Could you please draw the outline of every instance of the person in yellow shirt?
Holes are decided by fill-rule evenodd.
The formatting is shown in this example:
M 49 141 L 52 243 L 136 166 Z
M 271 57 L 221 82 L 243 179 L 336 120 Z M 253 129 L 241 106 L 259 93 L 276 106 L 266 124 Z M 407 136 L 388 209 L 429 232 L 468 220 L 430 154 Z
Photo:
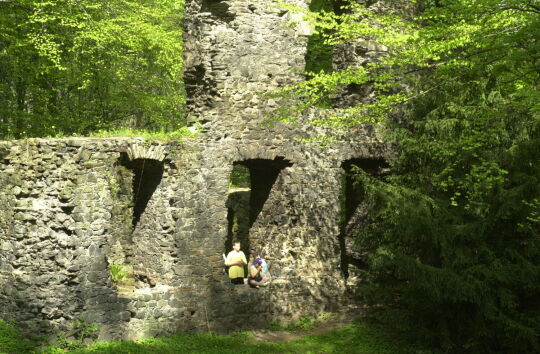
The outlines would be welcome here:
M 233 249 L 227 256 L 225 260 L 225 265 L 229 267 L 229 278 L 231 279 L 231 283 L 236 284 L 244 284 L 244 266 L 247 262 L 245 255 L 240 249 L 240 242 L 234 239 L 233 244 Z

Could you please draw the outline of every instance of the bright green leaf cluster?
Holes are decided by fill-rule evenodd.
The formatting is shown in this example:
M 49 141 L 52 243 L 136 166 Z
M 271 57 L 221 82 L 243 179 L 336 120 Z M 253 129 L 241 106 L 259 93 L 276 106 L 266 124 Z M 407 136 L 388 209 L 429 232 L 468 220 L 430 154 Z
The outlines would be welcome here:
M 342 129 L 367 123 L 384 125 L 385 139 L 396 148 L 396 158 L 392 163 L 392 172 L 383 182 L 358 171 L 363 210 L 371 210 L 362 222 L 363 228 L 353 235 L 369 268 L 360 271 L 360 294 L 381 319 L 403 331 L 405 335 L 448 352 L 540 352 L 540 313 L 537 306 L 540 293 L 540 82 L 540 4 L 532 0 L 444 0 L 387 2 L 401 5 L 394 14 L 356 3 L 348 6 L 342 14 L 317 12 L 306 16 L 322 29 L 328 43 L 344 45 L 355 43 L 371 48 L 379 55 L 338 72 L 310 73 L 310 80 L 285 88 L 280 92 L 287 106 L 280 108 L 279 115 L 289 120 L 317 107 L 321 117 L 314 123 Z M 351 84 L 366 88 L 373 94 L 349 107 L 339 106 L 339 91 Z M 416 10 L 416 15 L 402 11 L 406 3 Z M 329 109 L 322 110 L 318 102 L 330 102 Z
M 0 94 L 3 98 L 0 104 L 0 137 L 23 137 L 66 134 L 85 134 L 100 129 L 128 128 L 174 130 L 184 125 L 183 113 L 185 97 L 182 79 L 182 35 L 183 1 L 170 0 L 150 1 L 113 1 L 66 0 L 56 1 L 30 0 L 8 1 L 0 2 Z

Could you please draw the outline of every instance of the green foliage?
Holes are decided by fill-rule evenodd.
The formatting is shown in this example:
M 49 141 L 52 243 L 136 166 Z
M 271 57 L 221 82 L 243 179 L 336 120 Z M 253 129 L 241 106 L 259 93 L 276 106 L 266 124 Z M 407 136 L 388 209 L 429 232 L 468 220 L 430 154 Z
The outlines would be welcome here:
M 312 318 L 308 317 L 304 317 L 302 318 L 301 318 L 297 321 L 292 323 L 287 326 L 287 329 L 300 329 L 307 330 L 312 329 L 314 325 L 314 321 Z
M 245 166 L 239 164 L 235 164 L 231 173 L 229 181 L 229 187 L 246 188 L 250 188 L 251 184 L 250 175 L 249 169 Z
M 111 276 L 111 280 L 114 282 L 119 282 L 124 280 L 127 274 L 127 273 L 123 271 L 123 266 L 119 264 L 110 264 L 109 267 L 109 272 Z
M 333 96 L 346 85 L 359 85 L 372 84 L 376 93 L 374 100 L 356 106 L 319 113 L 325 119 L 318 119 L 312 124 L 344 128 L 348 127 L 352 124 L 378 122 L 384 120 L 388 111 L 394 106 L 408 99 L 409 95 L 403 92 L 395 92 L 397 74 L 402 67 L 399 60 L 395 63 L 396 55 L 382 55 L 379 59 L 357 66 L 353 65 L 344 70 L 337 71 L 326 70 L 307 73 L 310 80 L 286 87 L 275 94 L 285 99 L 284 104 L 274 112 L 274 118 L 285 121 L 291 121 L 313 106 L 329 108 Z M 376 42 L 379 49 L 391 47 L 396 53 L 409 52 L 411 45 L 410 40 L 416 36 L 419 29 L 396 14 L 380 14 L 360 4 L 343 2 L 319 1 L 316 11 L 304 13 L 304 19 L 312 22 L 316 31 L 313 37 L 325 48 L 331 48 L 338 44 L 343 44 L 360 39 Z M 290 11 L 303 12 L 298 7 L 286 6 Z M 340 9 L 339 14 L 331 10 L 331 4 Z
M 18 330 L 12 323 L 8 323 L 4 321 L 0 320 L 0 353 L 14 354 L 25 353 L 29 352 L 33 347 L 33 343 L 27 341 L 22 338 Z
M 288 98 L 288 105 L 276 111 L 276 118 L 288 120 L 310 108 L 328 100 L 344 85 L 372 85 L 375 94 L 373 98 L 348 108 L 328 111 L 324 119 L 315 123 L 341 128 L 362 123 L 384 122 L 389 115 L 419 97 L 441 91 L 443 85 L 464 82 L 462 75 L 474 74 L 479 67 L 472 67 L 472 63 L 480 64 L 494 74 L 507 76 L 506 88 L 517 93 L 516 98 L 527 100 L 531 109 L 538 111 L 538 91 L 527 90 L 527 85 L 538 76 L 535 66 L 536 38 L 533 34 L 538 30 L 537 9 L 527 0 L 514 0 L 502 4 L 494 0 L 486 0 L 471 2 L 467 0 L 451 0 L 435 6 L 428 6 L 427 10 L 412 20 L 407 16 L 391 13 L 382 14 L 363 5 L 354 3 L 344 6 L 345 13 L 338 15 L 332 12 L 322 11 L 306 13 L 305 18 L 313 23 L 328 45 L 345 44 L 361 39 L 369 45 L 382 51 L 378 58 L 340 71 L 320 73 L 308 81 L 287 87 L 280 91 L 280 96 Z M 409 3 L 412 8 L 426 6 L 416 1 L 402 1 L 399 6 Z M 519 75 L 510 69 L 514 63 L 523 68 Z M 493 97 L 486 92 L 486 98 Z M 290 8 L 295 11 L 302 11 L 296 8 Z
M 73 328 L 75 331 L 77 337 L 79 337 L 79 340 L 82 341 L 89 336 L 93 334 L 98 331 L 98 327 L 96 324 L 88 322 L 86 319 L 82 318 L 77 320 L 73 323 Z
M 416 129 L 400 131 L 400 159 L 393 165 L 394 173 L 385 183 L 371 179 L 360 171 L 357 179 L 365 186 L 367 202 L 372 206 L 369 225 L 357 239 L 358 247 L 367 252 L 369 269 L 362 277 L 365 281 L 360 287 L 363 300 L 381 309 L 378 315 L 425 343 L 441 346 L 446 350 L 531 352 L 539 349 L 540 313 L 534 304 L 540 296 L 540 254 L 538 208 L 540 166 L 538 162 L 540 147 L 540 130 L 536 130 L 530 140 L 501 139 L 508 132 L 506 126 L 498 124 L 501 116 L 488 119 L 486 114 L 466 128 L 450 135 L 446 129 L 426 136 L 425 128 L 448 118 L 427 119 L 415 125 Z
M 182 33 L 183 1 L 168 0 L 158 1 L 122 1 L 116 0 L 104 2 L 63 0 L 59 1 L 26 0 L 10 1 L 0 1 L 0 97 L 0 137 L 25 137 L 70 134 L 84 134 L 101 129 L 113 129 L 119 127 L 174 130 L 185 125 L 182 115 L 185 96 L 182 81 Z
M 305 71 L 308 73 L 331 72 L 332 70 L 333 46 L 329 44 L 325 41 L 325 37 L 322 31 L 322 29 L 316 28 L 315 32 L 309 37 L 305 59 L 306 63 Z M 310 2 L 309 10 L 316 12 L 332 12 L 332 3 L 327 0 L 314 0 Z M 312 76 L 310 73 L 308 77 Z
M 321 73 L 310 80 L 287 88 L 280 93 L 292 104 L 277 114 L 290 119 L 291 112 L 298 114 L 331 97 L 343 85 L 373 85 L 374 98 L 345 109 L 328 111 L 326 117 L 314 123 L 341 128 L 367 123 L 381 123 L 388 142 L 395 145 L 398 155 L 392 165 L 392 174 L 383 182 L 374 180 L 359 171 L 358 183 L 362 183 L 367 204 L 372 206 L 368 225 L 357 238 L 358 247 L 367 253 L 369 269 L 360 276 L 364 281 L 360 287 L 363 300 L 371 304 L 379 317 L 417 340 L 435 345 L 446 351 L 465 352 L 539 352 L 540 312 L 537 305 L 540 294 L 540 178 L 540 8 L 535 1 L 525 0 L 449 0 L 418 3 L 425 10 L 412 19 L 393 13 L 380 14 L 360 4 L 351 4 L 343 15 L 318 12 L 307 16 L 325 30 L 327 44 L 339 44 L 362 39 L 376 46 L 387 48 L 376 60 L 339 72 Z
M 56 344 L 45 349 L 44 352 L 49 353 L 61 353 L 83 349 L 87 347 L 89 342 L 93 342 L 97 336 L 96 335 L 99 328 L 96 324 L 88 322 L 86 319 L 82 318 L 72 322 L 70 325 L 71 328 L 69 332 L 61 333 L 57 336 Z
M 47 353 L 62 353 L 67 351 L 71 351 L 84 348 L 87 346 L 81 341 L 67 338 L 67 336 L 63 333 L 57 336 L 57 341 L 55 345 L 47 349 Z
M 268 329 L 272 331 L 284 331 L 288 328 L 285 326 L 284 326 L 278 322 L 271 322 L 269 325 Z
M 298 321 L 289 323 L 287 326 L 285 326 L 277 322 L 271 322 L 268 329 L 275 331 L 282 331 L 289 330 L 287 331 L 304 330 L 308 330 L 312 329 L 316 326 L 320 326 L 331 319 L 335 317 L 332 313 L 322 312 L 315 317 L 301 317 Z
M 357 322 L 339 329 L 323 334 L 306 336 L 298 340 L 287 343 L 282 343 L 277 346 L 282 352 L 293 353 L 342 353 L 361 354 L 376 353 L 380 354 L 391 353 L 422 353 L 422 349 L 413 347 L 408 343 L 403 341 L 385 332 L 379 327 L 373 324 L 365 322 Z

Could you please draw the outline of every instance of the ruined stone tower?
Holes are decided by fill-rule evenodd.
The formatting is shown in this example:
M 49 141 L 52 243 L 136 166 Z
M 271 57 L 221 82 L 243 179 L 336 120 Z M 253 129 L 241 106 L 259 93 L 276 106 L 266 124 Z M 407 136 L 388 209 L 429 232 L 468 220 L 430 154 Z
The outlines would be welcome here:
M 323 149 L 317 144 L 302 143 L 296 139 L 318 135 L 317 129 L 280 123 L 266 124 L 267 112 L 279 103 L 263 94 L 301 79 L 310 27 L 273 1 L 217 0 L 190 0 L 186 5 L 185 42 L 185 71 L 189 124 L 202 126 L 203 134 L 180 143 L 148 142 L 138 138 L 97 139 L 93 138 L 36 139 L 0 143 L 0 319 L 15 319 L 22 328 L 35 333 L 52 333 L 81 318 L 99 325 L 101 339 L 139 337 L 181 331 L 226 331 L 265 327 L 272 321 L 288 321 L 338 309 L 345 293 L 339 223 L 344 161 L 375 161 L 385 156 L 384 146 L 368 134 L 356 133 Z M 234 228 L 234 219 L 244 211 L 243 236 L 252 248 L 263 249 L 274 279 L 271 285 L 261 290 L 231 285 L 223 270 L 222 254 Z M 250 175 L 250 189 L 243 194 L 230 190 L 229 179 L 235 165 L 242 165 Z M 296 6 L 307 7 L 306 0 L 288 0 Z

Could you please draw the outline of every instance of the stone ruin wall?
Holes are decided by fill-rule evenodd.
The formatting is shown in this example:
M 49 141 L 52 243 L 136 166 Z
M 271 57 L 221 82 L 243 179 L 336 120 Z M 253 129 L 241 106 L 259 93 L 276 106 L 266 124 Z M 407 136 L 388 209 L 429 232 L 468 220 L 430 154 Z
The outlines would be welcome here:
M 316 128 L 301 131 L 297 126 L 278 123 L 266 125 L 267 111 L 280 103 L 260 95 L 304 77 L 295 72 L 303 70 L 309 26 L 272 2 L 193 0 L 186 5 L 185 63 L 189 123 L 201 123 L 204 131 L 200 136 L 183 142 L 159 143 L 137 138 L 90 138 L 34 139 L 0 142 L 0 319 L 13 319 L 28 333 L 50 334 L 63 329 L 71 322 L 82 318 L 99 325 L 99 339 L 129 339 L 181 331 L 227 331 L 267 327 L 271 321 L 288 322 L 324 311 L 336 311 L 345 299 L 346 285 L 340 269 L 341 253 L 339 216 L 344 161 L 353 159 L 380 160 L 390 155 L 389 149 L 368 130 L 359 130 L 324 149 L 315 143 L 300 143 L 294 138 L 314 136 L 322 132 Z M 259 290 L 231 285 L 223 270 L 222 256 L 230 227 L 228 219 L 229 177 L 235 163 L 254 163 L 272 170 L 280 160 L 288 165 L 281 169 L 249 231 L 250 248 L 263 248 L 274 279 L 269 287 Z M 113 280 L 109 266 L 120 263 L 127 276 L 121 281 Z M 147 206 L 139 200 L 139 194 L 148 196 Z M 291 0 L 295 5 L 306 7 L 306 1 Z
M 272 321 L 285 322 L 324 311 L 337 310 L 346 289 L 340 271 L 339 227 L 338 227 L 341 167 L 345 152 L 367 158 L 378 157 L 370 145 L 348 146 L 330 151 L 298 144 L 273 145 L 272 149 L 235 142 L 188 141 L 183 144 L 155 145 L 164 148 L 163 175 L 136 226 L 132 227 L 133 211 L 134 173 L 122 165 L 127 149 L 136 145 L 146 150 L 145 142 L 135 139 L 36 139 L 1 143 L 0 254 L 0 318 L 13 319 L 31 333 L 51 333 L 79 317 L 100 325 L 101 339 L 129 338 L 181 331 L 225 331 L 265 327 Z M 279 155 L 288 158 L 293 165 L 282 170 L 250 232 L 251 247 L 262 247 L 270 264 L 274 280 L 269 287 L 257 291 L 244 286 L 232 286 L 223 272 L 222 257 L 228 226 L 226 205 L 229 187 L 228 179 L 234 162 L 258 158 L 272 160 Z M 130 273 L 126 282 L 114 282 L 108 269 L 109 264 L 122 264 Z

